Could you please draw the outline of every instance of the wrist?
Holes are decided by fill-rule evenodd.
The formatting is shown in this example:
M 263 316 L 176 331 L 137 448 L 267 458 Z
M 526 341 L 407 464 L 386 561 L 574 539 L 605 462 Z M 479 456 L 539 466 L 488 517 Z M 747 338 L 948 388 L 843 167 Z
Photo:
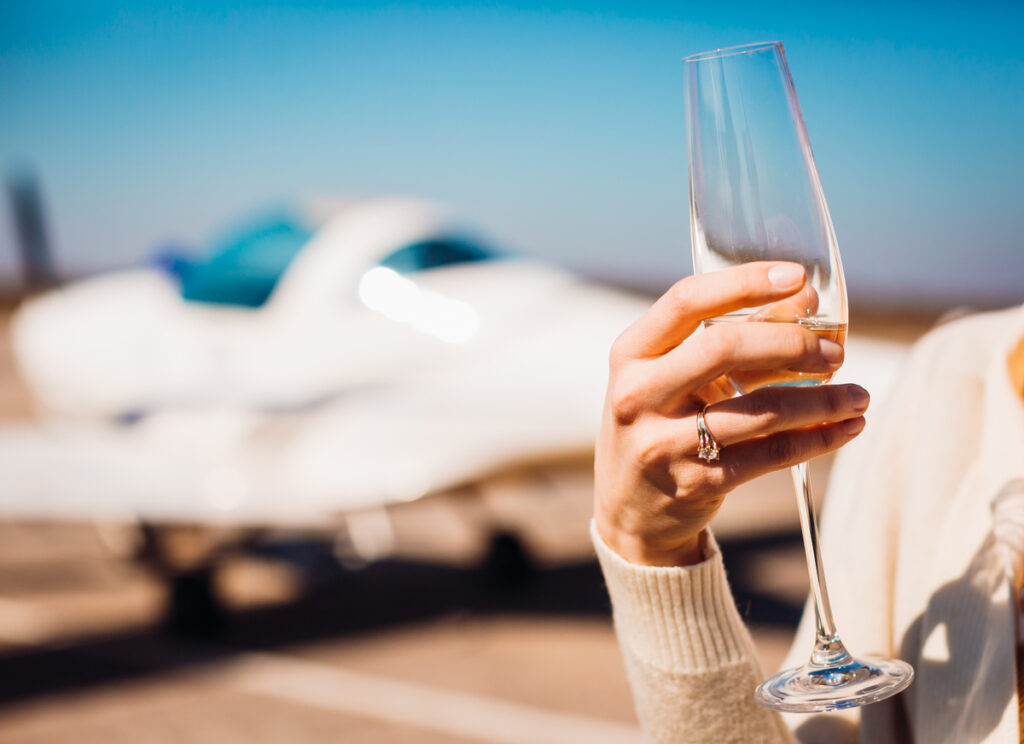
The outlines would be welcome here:
M 599 536 L 610 549 L 626 561 L 635 565 L 661 567 L 684 567 L 698 564 L 706 560 L 706 532 L 704 531 L 669 548 L 654 548 L 641 539 L 621 534 L 610 534 L 598 524 L 597 529 Z

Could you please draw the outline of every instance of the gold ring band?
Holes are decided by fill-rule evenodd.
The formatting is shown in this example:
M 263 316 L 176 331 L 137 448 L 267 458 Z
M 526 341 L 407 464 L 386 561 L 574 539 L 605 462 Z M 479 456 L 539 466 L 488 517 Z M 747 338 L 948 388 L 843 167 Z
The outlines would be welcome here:
M 705 415 L 708 405 L 705 405 L 703 409 L 697 414 L 696 424 L 698 433 L 698 449 L 697 454 L 698 458 L 706 462 L 710 462 L 718 460 L 722 448 L 712 434 L 705 421 Z

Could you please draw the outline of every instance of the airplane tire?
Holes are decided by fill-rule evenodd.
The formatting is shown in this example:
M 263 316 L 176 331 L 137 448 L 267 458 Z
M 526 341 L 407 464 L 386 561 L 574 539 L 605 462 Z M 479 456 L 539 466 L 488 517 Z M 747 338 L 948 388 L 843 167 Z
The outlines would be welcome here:
M 225 612 L 214 586 L 214 569 L 210 567 L 202 567 L 180 573 L 172 578 L 170 583 L 165 620 L 167 629 L 172 634 L 185 637 L 206 639 L 218 637 L 224 630 Z
M 493 534 L 490 539 L 490 544 L 482 566 L 484 578 L 489 587 L 501 590 L 518 590 L 526 587 L 537 576 L 537 568 L 527 549 L 518 535 L 508 531 L 500 531 Z

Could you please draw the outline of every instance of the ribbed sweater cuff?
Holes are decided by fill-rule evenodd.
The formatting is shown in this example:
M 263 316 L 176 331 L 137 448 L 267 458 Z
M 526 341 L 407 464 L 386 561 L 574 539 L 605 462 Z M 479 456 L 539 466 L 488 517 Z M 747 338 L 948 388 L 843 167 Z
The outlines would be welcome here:
M 718 545 L 709 531 L 704 562 L 689 567 L 656 567 L 635 565 L 626 561 L 606 545 L 591 522 L 591 535 L 605 578 L 613 607 L 615 623 L 620 642 L 644 662 L 675 673 L 701 672 L 737 663 L 752 656 L 752 647 L 749 635 L 736 609 L 726 577 Z

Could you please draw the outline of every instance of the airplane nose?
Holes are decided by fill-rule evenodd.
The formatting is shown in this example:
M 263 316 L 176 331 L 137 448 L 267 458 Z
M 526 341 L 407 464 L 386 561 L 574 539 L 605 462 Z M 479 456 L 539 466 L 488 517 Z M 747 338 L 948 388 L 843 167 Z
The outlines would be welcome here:
M 178 301 L 173 285 L 156 271 L 141 271 L 86 281 L 71 287 L 53 291 L 28 301 L 17 311 L 12 321 L 12 346 L 16 364 L 33 394 L 43 406 L 53 411 L 75 415 L 115 415 L 132 406 L 133 378 L 137 376 L 141 364 L 140 353 L 148 340 L 160 332 L 170 306 Z

